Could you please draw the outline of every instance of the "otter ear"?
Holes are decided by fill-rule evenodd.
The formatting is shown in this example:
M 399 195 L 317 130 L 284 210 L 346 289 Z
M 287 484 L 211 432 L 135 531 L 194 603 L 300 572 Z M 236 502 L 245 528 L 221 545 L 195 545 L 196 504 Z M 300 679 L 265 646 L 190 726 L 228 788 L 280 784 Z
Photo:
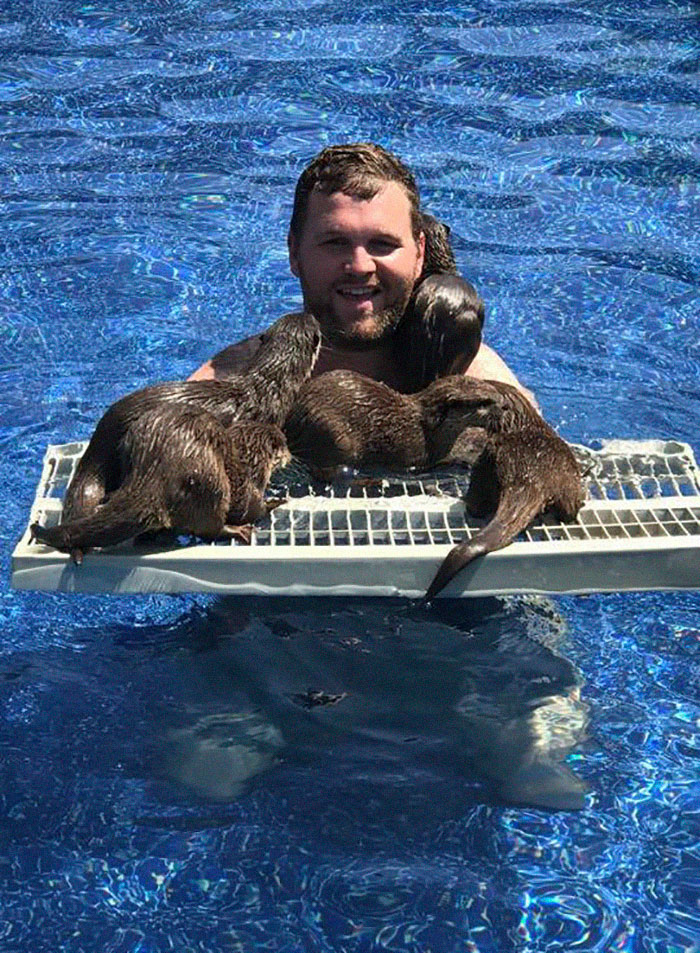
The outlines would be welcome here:
M 424 425 L 429 431 L 433 431 L 440 427 L 447 415 L 447 405 L 444 403 L 431 403 L 424 407 L 423 416 L 423 421 Z

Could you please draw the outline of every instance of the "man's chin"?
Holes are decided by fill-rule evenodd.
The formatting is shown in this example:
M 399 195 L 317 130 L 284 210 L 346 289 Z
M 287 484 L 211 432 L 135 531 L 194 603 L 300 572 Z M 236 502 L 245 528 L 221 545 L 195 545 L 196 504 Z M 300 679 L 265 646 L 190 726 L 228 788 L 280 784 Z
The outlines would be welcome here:
M 341 322 L 336 318 L 329 321 L 324 329 L 330 340 L 339 345 L 358 349 L 369 348 L 391 337 L 395 331 L 402 315 L 393 310 L 388 310 L 356 319 L 358 320 Z

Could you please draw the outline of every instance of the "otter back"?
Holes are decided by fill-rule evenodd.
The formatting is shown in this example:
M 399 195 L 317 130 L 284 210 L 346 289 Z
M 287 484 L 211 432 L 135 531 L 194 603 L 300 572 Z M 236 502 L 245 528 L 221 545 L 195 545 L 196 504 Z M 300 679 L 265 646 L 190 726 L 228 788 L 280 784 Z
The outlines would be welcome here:
M 124 439 L 141 415 L 155 411 L 164 404 L 191 406 L 212 413 L 225 427 L 238 420 L 248 420 L 281 426 L 301 386 L 311 373 L 320 349 L 320 331 L 317 320 L 308 313 L 284 315 L 264 333 L 261 346 L 245 370 L 225 380 L 171 382 L 155 385 L 129 394 L 112 405 L 99 421 L 66 494 L 64 516 L 68 521 L 88 514 L 121 485 L 126 473 Z

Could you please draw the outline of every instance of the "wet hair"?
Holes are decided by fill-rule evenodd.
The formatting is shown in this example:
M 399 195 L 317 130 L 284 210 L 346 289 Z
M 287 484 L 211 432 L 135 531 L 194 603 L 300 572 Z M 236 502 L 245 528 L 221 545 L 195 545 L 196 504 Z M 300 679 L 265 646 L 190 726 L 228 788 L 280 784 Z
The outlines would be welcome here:
M 302 172 L 296 186 L 290 231 L 299 241 L 306 220 L 310 195 L 315 191 L 329 195 L 339 191 L 358 200 L 370 200 L 389 182 L 396 182 L 402 186 L 410 203 L 411 224 L 413 236 L 417 239 L 422 229 L 422 221 L 418 188 L 413 174 L 396 156 L 375 143 L 353 143 L 330 146 L 322 150 Z

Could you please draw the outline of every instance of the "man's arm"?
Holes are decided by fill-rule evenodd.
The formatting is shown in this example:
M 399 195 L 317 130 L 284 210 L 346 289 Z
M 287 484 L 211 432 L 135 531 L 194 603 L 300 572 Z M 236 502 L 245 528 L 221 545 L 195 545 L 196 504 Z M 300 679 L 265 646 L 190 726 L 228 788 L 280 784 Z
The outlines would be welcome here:
M 523 386 L 502 358 L 490 347 L 482 343 L 479 350 L 466 371 L 467 375 L 483 380 L 496 380 L 512 385 L 525 395 L 535 408 L 539 411 L 539 406 L 533 392 Z

